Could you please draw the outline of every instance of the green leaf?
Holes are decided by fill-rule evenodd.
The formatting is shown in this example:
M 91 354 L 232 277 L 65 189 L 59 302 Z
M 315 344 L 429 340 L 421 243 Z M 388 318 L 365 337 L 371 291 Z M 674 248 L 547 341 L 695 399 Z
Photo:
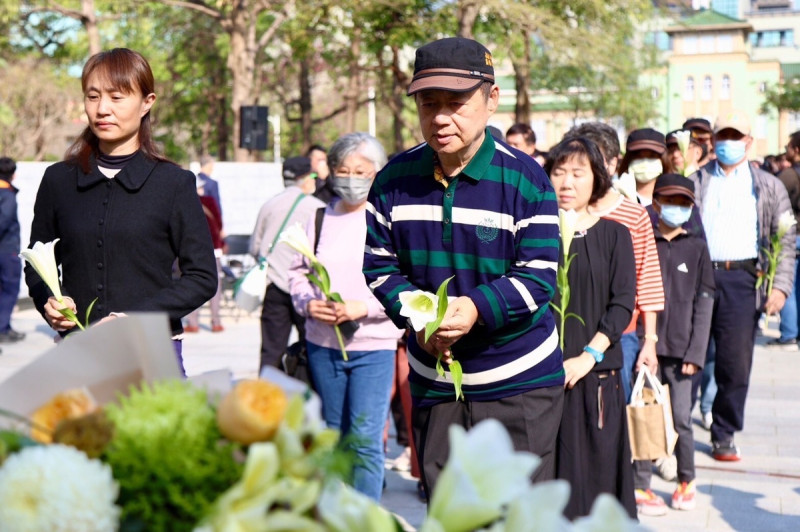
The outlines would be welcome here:
M 87 309 L 86 311 L 85 318 L 85 325 L 88 326 L 89 324 L 89 320 L 91 312 L 94 306 L 98 299 L 99 298 L 95 298 L 90 304 Z
M 442 357 L 442 353 L 437 354 L 436 370 L 437 374 L 441 377 L 444 377 L 445 373 L 441 362 Z
M 453 275 L 443 281 L 438 288 L 436 294 L 438 299 L 437 314 L 437 319 L 434 321 L 426 324 L 425 333 L 425 342 L 427 342 L 432 334 L 438 329 L 442 321 L 448 307 L 447 286 L 454 277 Z
M 578 320 L 581 324 L 585 326 L 585 321 L 578 315 L 574 313 L 568 313 L 566 317 L 567 318 L 572 317 Z
M 62 308 L 58 310 L 64 317 L 76 324 L 80 330 L 85 330 L 84 326 L 83 326 L 74 311 L 68 308 Z
M 344 301 L 340 294 L 337 292 L 333 292 L 329 294 L 328 293 L 328 298 L 333 301 L 336 302 L 340 303 L 344 303 Z
M 321 280 L 314 274 L 309 272 L 306 275 L 310 282 L 316 286 L 325 294 L 324 285 L 323 285 Z
M 449 369 L 455 388 L 456 400 L 464 400 L 464 396 L 462 391 L 463 373 L 461 365 L 459 361 L 455 360 L 449 365 Z

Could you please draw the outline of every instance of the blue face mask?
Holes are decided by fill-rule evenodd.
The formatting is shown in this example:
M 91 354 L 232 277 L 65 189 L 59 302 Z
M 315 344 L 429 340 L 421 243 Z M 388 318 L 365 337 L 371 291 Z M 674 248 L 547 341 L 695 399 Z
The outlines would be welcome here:
M 663 205 L 659 204 L 661 208 L 660 219 L 668 226 L 672 228 L 676 228 L 680 227 L 689 220 L 692 210 L 692 206 L 668 205 Z
M 717 141 L 715 145 L 715 152 L 718 159 L 722 164 L 729 165 L 733 165 L 738 163 L 746 156 L 746 142 L 742 140 L 725 140 L 721 141 Z

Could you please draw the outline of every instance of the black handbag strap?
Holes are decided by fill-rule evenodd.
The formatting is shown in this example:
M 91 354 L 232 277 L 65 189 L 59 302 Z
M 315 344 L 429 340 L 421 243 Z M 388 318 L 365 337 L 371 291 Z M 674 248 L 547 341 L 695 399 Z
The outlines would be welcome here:
M 315 237 L 313 250 L 315 255 L 316 255 L 320 238 L 323 221 L 326 207 L 321 207 L 317 209 L 315 219 Z

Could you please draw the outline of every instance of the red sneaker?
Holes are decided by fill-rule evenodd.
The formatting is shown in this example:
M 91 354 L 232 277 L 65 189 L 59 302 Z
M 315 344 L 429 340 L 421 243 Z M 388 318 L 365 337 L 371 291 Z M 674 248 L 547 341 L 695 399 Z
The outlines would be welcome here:
M 654 516 L 664 516 L 667 512 L 667 507 L 662 497 L 657 495 L 649 489 L 645 490 L 639 489 L 635 489 L 635 498 L 638 511 L 641 515 Z
M 696 506 L 696 486 L 694 480 L 690 482 L 681 482 L 673 494 L 671 507 L 679 510 L 693 510 Z
M 185 333 L 195 333 L 199 332 L 199 328 L 200 327 L 196 326 L 187 325 L 183 328 Z
M 224 327 L 223 326 L 218 324 L 219 325 L 213 325 L 211 330 L 215 333 L 224 331 Z

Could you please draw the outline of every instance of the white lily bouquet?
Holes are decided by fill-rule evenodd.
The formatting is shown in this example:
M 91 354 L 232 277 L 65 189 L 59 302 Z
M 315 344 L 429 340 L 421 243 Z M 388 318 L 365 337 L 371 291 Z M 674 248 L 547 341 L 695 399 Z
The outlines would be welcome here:
M 425 330 L 425 343 L 429 340 L 430 336 L 437 330 L 441 323 L 448 306 L 447 286 L 452 277 L 442 281 L 435 294 L 421 290 L 401 292 L 398 296 L 401 303 L 400 315 L 409 318 L 412 328 L 416 331 Z M 449 365 L 449 371 L 455 387 L 456 400 L 465 398 L 462 391 L 463 371 L 459 361 L 453 360 Z M 445 377 L 445 372 L 441 362 L 442 354 L 438 352 L 436 366 L 437 374 L 441 377 Z
M 319 288 L 326 299 L 340 303 L 345 303 L 339 292 L 331 292 L 331 286 L 330 277 L 324 265 L 318 260 L 313 251 L 307 235 L 299 223 L 296 223 L 283 231 L 280 235 L 278 243 L 285 243 L 300 253 L 308 259 L 313 270 L 306 274 L 309 281 Z M 343 334 L 339 324 L 334 324 L 334 328 L 344 360 L 348 360 L 348 356 L 345 347 Z
M 678 146 L 683 159 L 683 166 L 680 170 L 681 175 L 688 177 L 692 172 L 687 162 L 688 150 L 690 144 L 691 132 L 688 130 L 682 130 L 673 134 L 678 143 Z
M 771 236 L 770 245 L 770 249 L 762 248 L 768 259 L 768 267 L 767 272 L 763 275 L 758 277 L 756 284 L 756 289 L 760 288 L 766 278 L 767 285 L 766 290 L 767 298 L 771 294 L 778 265 L 781 260 L 781 255 L 783 248 L 782 239 L 791 228 L 792 226 L 796 225 L 796 219 L 792 211 L 786 211 L 781 215 L 779 219 L 777 232 Z
M 559 225 L 561 234 L 562 242 L 563 265 L 558 265 L 557 276 L 557 287 L 560 297 L 560 304 L 556 305 L 552 300 L 550 304 L 560 318 L 560 326 L 559 345 L 563 353 L 564 345 L 565 331 L 564 329 L 566 320 L 571 317 L 578 319 L 582 325 L 585 324 L 583 319 L 576 314 L 568 311 L 571 294 L 568 277 L 568 272 L 572 261 L 578 254 L 569 255 L 569 249 L 574 236 L 575 229 L 579 215 L 572 209 L 566 211 L 563 209 L 559 209 Z
M 64 304 L 64 298 L 60 288 L 58 267 L 56 263 L 54 249 L 56 243 L 61 239 L 56 239 L 48 243 L 35 242 L 32 248 L 21 251 L 19 256 L 29 264 L 43 280 L 54 296 L 59 303 Z M 80 321 L 75 313 L 70 309 L 66 307 L 58 310 L 63 316 L 77 325 L 80 330 L 85 330 L 84 325 Z M 96 300 L 96 298 L 89 306 L 86 312 L 86 323 L 88 327 L 89 316 Z

